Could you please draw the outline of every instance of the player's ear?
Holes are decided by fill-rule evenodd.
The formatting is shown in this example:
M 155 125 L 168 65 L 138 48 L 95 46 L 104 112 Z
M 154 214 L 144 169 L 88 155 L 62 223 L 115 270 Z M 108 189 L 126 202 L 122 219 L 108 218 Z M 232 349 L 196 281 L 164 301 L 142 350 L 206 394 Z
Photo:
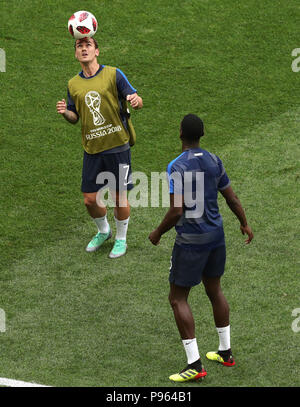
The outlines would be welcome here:
M 98 58 L 99 55 L 99 48 L 96 48 L 95 53 Z
M 77 49 L 75 46 L 75 50 L 74 55 L 77 60 L 78 60 L 77 53 Z

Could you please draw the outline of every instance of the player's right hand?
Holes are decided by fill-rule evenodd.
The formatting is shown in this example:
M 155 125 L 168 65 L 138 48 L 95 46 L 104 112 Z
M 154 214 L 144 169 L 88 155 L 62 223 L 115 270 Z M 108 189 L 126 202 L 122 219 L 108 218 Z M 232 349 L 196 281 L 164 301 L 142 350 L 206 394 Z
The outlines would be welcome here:
M 150 233 L 149 237 L 148 237 L 152 244 L 154 245 L 158 245 L 160 241 L 161 236 L 157 229 L 156 229 Z
M 65 99 L 61 99 L 63 100 L 57 102 L 56 107 L 58 113 L 60 114 L 64 114 L 67 108 L 67 105 Z

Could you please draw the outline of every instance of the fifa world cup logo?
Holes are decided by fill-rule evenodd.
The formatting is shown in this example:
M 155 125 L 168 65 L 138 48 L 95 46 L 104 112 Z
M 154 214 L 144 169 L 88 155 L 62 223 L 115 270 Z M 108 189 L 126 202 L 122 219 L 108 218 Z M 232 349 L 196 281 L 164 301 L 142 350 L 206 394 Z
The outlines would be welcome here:
M 88 106 L 93 118 L 94 125 L 101 125 L 106 121 L 100 112 L 101 98 L 101 97 L 99 93 L 95 91 L 91 91 L 86 94 L 85 99 L 86 105 Z

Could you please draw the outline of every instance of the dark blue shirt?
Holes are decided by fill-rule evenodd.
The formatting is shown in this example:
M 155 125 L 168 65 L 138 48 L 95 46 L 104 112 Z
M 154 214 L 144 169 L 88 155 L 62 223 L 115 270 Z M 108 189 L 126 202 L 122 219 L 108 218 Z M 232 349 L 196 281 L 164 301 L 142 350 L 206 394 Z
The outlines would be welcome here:
M 185 151 L 170 163 L 167 167 L 170 194 L 184 196 L 184 212 L 182 216 L 175 227 L 177 232 L 176 243 L 181 246 L 194 248 L 200 250 L 209 250 L 225 244 L 222 218 L 219 209 L 217 200 L 218 196 L 218 191 L 225 189 L 230 185 L 230 181 L 220 158 L 213 154 L 200 148 Z

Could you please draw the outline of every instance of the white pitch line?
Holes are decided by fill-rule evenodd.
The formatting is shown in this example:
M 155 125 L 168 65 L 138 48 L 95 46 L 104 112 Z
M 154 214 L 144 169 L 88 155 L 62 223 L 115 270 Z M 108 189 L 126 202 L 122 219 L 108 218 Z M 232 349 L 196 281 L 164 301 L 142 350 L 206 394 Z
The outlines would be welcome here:
M 14 387 L 50 387 L 52 386 L 47 386 L 35 383 L 26 382 L 17 380 L 10 379 L 4 378 L 0 378 L 0 384 L 1 386 Z

